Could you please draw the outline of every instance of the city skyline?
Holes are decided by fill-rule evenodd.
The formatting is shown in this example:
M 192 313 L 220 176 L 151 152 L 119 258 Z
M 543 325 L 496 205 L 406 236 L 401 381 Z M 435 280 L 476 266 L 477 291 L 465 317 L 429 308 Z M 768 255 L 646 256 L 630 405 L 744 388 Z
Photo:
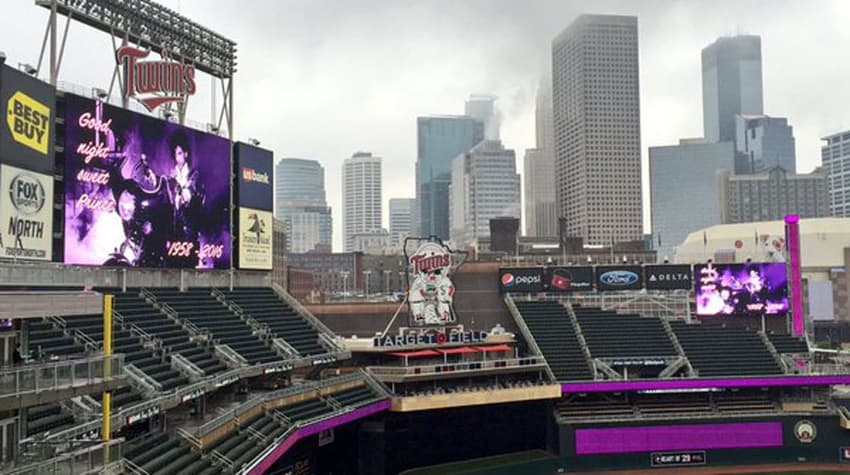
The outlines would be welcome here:
M 270 3 L 256 10 L 252 21 L 237 23 L 229 21 L 240 9 L 235 4 L 213 9 L 197 0 L 163 0 L 163 4 L 239 40 L 241 64 L 236 83 L 236 138 L 255 137 L 279 156 L 315 157 L 327 168 L 328 205 L 341 210 L 339 166 L 350 151 L 365 148 L 392 159 L 385 162 L 386 196 L 413 196 L 416 116 L 434 113 L 463 113 L 463 101 L 472 93 L 495 93 L 503 119 L 501 133 L 505 146 L 520 151 L 534 147 L 534 97 L 552 38 L 582 11 L 638 15 L 640 24 L 642 154 L 644 162 L 644 190 L 648 189 L 647 146 L 676 143 L 680 137 L 702 136 L 700 81 L 700 50 L 720 37 L 746 32 L 761 36 L 764 71 L 765 113 L 786 116 L 794 126 L 799 173 L 809 172 L 820 163 L 820 138 L 850 128 L 850 111 L 835 105 L 850 101 L 850 92 L 840 84 L 849 67 L 834 62 L 828 46 L 848 43 L 850 34 L 839 19 L 849 16 L 847 2 L 769 2 L 714 2 L 710 4 L 665 6 L 621 1 L 598 3 L 533 2 L 528 4 L 470 2 L 459 9 L 456 16 L 434 27 L 434 18 L 443 18 L 436 4 L 424 2 L 413 9 L 377 3 L 371 8 L 338 4 L 344 15 L 325 15 L 334 5 L 303 5 L 301 15 L 279 21 L 262 12 L 290 7 Z M 67 49 L 61 80 L 108 87 L 114 60 L 108 38 L 75 25 L 70 35 L 91 47 Z M 10 63 L 36 62 L 45 12 L 29 3 L 15 3 L 7 7 L 16 20 L 0 36 Z M 388 78 L 394 85 L 372 79 L 372 74 L 357 74 L 345 88 L 340 88 L 331 70 L 390 70 L 386 57 L 405 58 Z M 199 93 L 189 108 L 189 119 L 207 123 L 210 108 L 201 105 L 209 96 L 209 78 L 199 79 Z M 361 21 L 373 14 L 384 20 L 376 31 L 364 36 Z M 469 22 L 480 23 L 485 14 L 491 27 L 473 31 L 476 41 L 469 42 Z M 786 34 L 801 24 L 819 24 L 812 35 Z M 341 244 L 341 221 L 335 220 L 335 249 Z M 831 72 L 818 76 L 818 88 L 808 87 L 813 72 Z M 644 225 L 649 228 L 648 200 L 644 200 Z M 271 31 L 287 31 L 282 40 L 273 39 Z M 279 53 L 271 59 L 265 55 L 269 46 Z M 411 43 L 425 34 L 432 42 Z M 776 14 L 764 16 L 765 6 L 770 5 Z M 267 78 L 247 83 L 239 77 Z M 364 91 L 356 96 L 345 93 L 355 89 Z M 375 37 L 394 38 L 390 41 L 375 41 Z M 453 55 L 443 54 L 449 44 Z

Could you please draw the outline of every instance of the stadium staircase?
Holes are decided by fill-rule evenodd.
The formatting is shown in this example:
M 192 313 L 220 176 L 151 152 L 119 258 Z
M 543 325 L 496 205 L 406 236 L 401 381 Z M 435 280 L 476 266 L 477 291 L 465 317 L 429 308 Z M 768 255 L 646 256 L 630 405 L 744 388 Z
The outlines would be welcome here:
M 671 321 L 670 323 L 693 368 L 699 377 L 746 376 L 759 376 L 780 375 L 784 372 L 757 333 L 747 329 L 704 324 L 691 324 L 681 321 Z
M 235 310 L 241 313 L 244 318 L 250 318 L 260 326 L 264 327 L 276 338 L 282 339 L 301 356 L 311 356 L 323 354 L 329 352 L 319 343 L 320 333 L 306 321 L 287 303 L 280 299 L 272 288 L 237 288 L 231 291 L 221 291 L 220 294 L 226 304 L 233 305 Z
M 233 352 L 248 364 L 261 364 L 283 359 L 281 355 L 275 353 L 262 337 L 256 334 L 252 327 L 214 297 L 210 288 L 197 288 L 182 292 L 176 289 L 149 289 L 157 303 L 163 303 L 175 312 L 178 319 L 187 321 L 201 330 L 207 330 L 217 345 L 226 345 L 228 353 Z
M 593 371 L 586 358 L 586 353 L 579 340 L 566 308 L 560 302 L 552 301 L 529 301 L 515 300 L 514 304 L 522 320 L 531 334 L 525 336 L 538 347 L 557 381 L 594 380 Z

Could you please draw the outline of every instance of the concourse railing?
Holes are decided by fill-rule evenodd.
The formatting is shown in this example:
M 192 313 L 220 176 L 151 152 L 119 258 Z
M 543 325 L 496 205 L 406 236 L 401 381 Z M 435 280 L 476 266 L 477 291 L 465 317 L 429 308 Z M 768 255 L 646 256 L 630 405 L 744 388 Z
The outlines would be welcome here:
M 123 377 L 124 365 L 124 354 L 118 354 L 110 356 L 100 355 L 33 365 L 26 365 L 0 371 L 0 399 L 12 397 L 17 397 L 27 394 L 44 392 L 103 383 Z

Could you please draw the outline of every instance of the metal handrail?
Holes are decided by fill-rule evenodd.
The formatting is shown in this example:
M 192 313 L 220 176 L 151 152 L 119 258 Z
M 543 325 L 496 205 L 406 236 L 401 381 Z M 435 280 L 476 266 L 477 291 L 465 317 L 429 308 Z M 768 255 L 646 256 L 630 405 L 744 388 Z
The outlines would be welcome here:
M 94 452 L 100 451 L 109 446 L 111 455 L 120 460 L 122 455 L 123 437 L 103 443 L 93 444 L 87 447 L 65 453 L 53 458 L 3 471 L 4 475 L 37 475 L 49 473 L 102 473 L 102 468 L 115 462 L 91 455 Z M 79 462 L 84 455 L 88 455 L 88 467 L 80 467 Z
M 248 427 L 245 429 L 248 434 L 263 443 L 267 442 L 268 438 L 263 434 L 258 431 L 257 430 L 250 427 Z
M 590 352 L 589 347 L 585 339 L 579 322 L 577 316 L 571 303 L 567 301 L 568 302 L 560 302 L 565 309 L 569 318 L 575 334 L 592 374 L 594 375 L 594 380 L 598 375 L 596 371 L 597 367 Z
M 228 471 L 232 471 L 234 462 L 232 461 L 223 454 L 216 450 L 215 449 L 208 453 L 215 463 L 223 465 Z
M 510 294 L 505 294 L 504 301 L 507 307 L 519 329 L 528 344 L 530 350 L 541 358 L 546 362 L 545 357 L 542 351 L 538 345 L 530 329 L 525 322 L 518 308 L 517 308 L 513 298 Z M 557 381 L 557 379 L 548 363 L 545 364 L 546 372 L 551 381 Z
M 150 393 L 158 393 L 162 391 L 162 385 L 158 382 L 136 367 L 131 363 L 125 364 L 125 372 L 136 382 Z
M 297 350 L 288 343 L 285 339 L 281 338 L 272 338 L 272 345 L 273 349 L 278 348 L 283 355 L 288 356 L 293 356 L 297 357 L 300 356 Z
M 290 437 L 299 429 L 299 425 L 297 424 L 288 427 L 282 434 L 275 438 L 273 442 L 267 445 L 269 446 L 259 454 L 252 460 L 247 462 L 240 467 L 240 471 L 237 473 L 248 473 L 258 464 L 272 453 L 279 445 Z
M 89 351 L 100 351 L 102 348 L 101 343 L 96 341 L 80 330 L 73 330 L 73 334 L 76 338 L 80 339 L 83 343 L 85 348 Z
M 123 459 L 124 467 L 128 473 L 136 475 L 149 475 L 149 472 L 146 471 L 141 467 L 132 462 L 130 459 Z
M 384 376 L 413 376 L 444 375 L 442 368 L 438 373 L 437 368 L 451 367 L 452 374 L 464 372 L 473 372 L 490 369 L 495 369 L 519 367 L 527 368 L 532 372 L 540 369 L 536 367 L 544 364 L 543 358 L 537 356 L 528 356 L 530 357 L 498 359 L 482 361 L 469 361 L 423 365 L 407 366 L 376 366 L 368 367 L 369 372 L 377 378 Z
M 304 306 L 300 302 L 285 291 L 279 284 L 272 282 L 271 287 L 279 297 L 289 305 L 310 325 L 320 332 L 329 335 L 335 335 L 335 333 L 331 330 L 320 320 L 316 317 Z M 334 347 L 339 349 L 337 351 L 344 351 L 341 345 L 334 341 Z
M 201 379 L 205 376 L 205 372 L 196 365 L 186 358 L 178 353 L 171 353 L 171 359 L 177 370 L 187 375 L 190 379 L 197 380 Z
M 230 346 L 226 344 L 216 344 L 214 347 L 214 352 L 237 367 L 247 365 L 247 360 L 234 350 Z

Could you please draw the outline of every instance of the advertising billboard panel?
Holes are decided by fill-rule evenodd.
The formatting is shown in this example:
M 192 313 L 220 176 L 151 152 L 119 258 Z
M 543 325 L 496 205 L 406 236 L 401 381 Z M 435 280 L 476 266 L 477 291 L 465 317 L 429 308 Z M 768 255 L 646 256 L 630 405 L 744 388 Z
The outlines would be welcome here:
M 575 267 L 569 266 L 563 267 L 547 267 L 546 274 L 545 284 L 549 292 L 566 292 L 589 291 L 593 291 L 594 276 L 593 267 L 589 266 Z
M 54 174 L 54 119 L 56 99 L 55 90 L 52 86 L 18 70 L 5 65 L 0 65 L 0 107 L 2 107 L 4 119 L 0 125 L 0 163 L 12 165 L 27 170 L 34 171 L 50 175 Z
M 643 289 L 643 270 L 642 266 L 636 265 L 625 265 L 621 266 L 596 266 L 596 288 L 601 291 L 638 290 Z
M 53 207 L 53 176 L 40 174 L 3 164 L 0 168 L 0 257 L 12 259 L 28 259 L 48 261 L 52 259 Z
M 242 269 L 263 270 L 272 270 L 272 264 L 273 237 L 272 228 L 272 212 L 242 207 L 239 207 L 238 267 Z
M 748 263 L 746 264 L 703 264 L 694 266 L 694 277 L 697 315 L 703 316 L 768 315 L 785 315 L 788 310 L 787 281 L 785 263 Z
M 533 267 L 529 268 L 503 268 L 499 270 L 499 283 L 501 292 L 542 292 L 544 289 L 544 283 L 545 269 L 542 267 Z
M 692 287 L 692 270 L 690 265 L 646 265 L 644 269 L 645 285 L 647 290 L 690 290 Z
M 273 152 L 240 142 L 234 145 L 234 158 L 237 169 L 236 174 L 237 178 L 236 201 L 240 206 L 266 211 L 273 211 Z
M 226 269 L 230 267 L 230 146 L 229 142 L 223 138 L 70 94 L 65 96 L 65 263 L 72 264 L 164 268 Z

